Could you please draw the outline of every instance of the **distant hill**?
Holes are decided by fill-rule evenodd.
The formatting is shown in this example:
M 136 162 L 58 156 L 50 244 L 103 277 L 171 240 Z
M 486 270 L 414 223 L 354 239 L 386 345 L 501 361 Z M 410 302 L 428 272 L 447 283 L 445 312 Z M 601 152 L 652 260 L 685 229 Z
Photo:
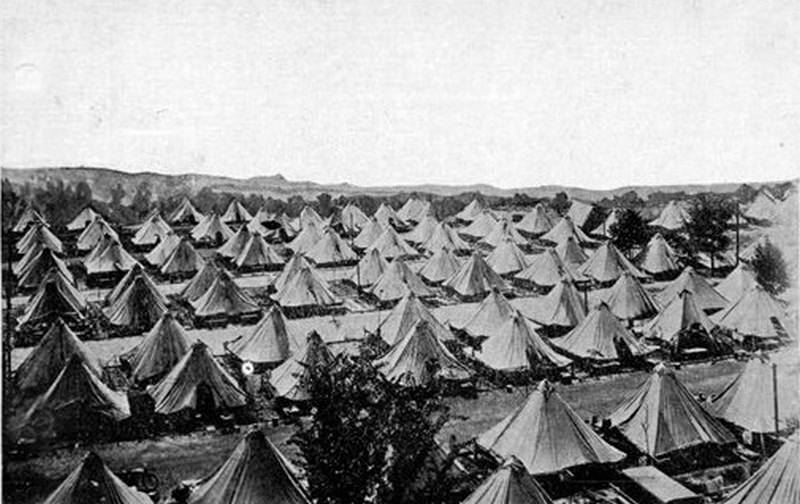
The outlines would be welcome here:
M 725 192 L 734 191 L 740 184 L 736 183 L 703 185 L 631 186 L 608 190 L 594 190 L 554 185 L 505 189 L 483 184 L 473 185 L 412 185 L 368 187 L 346 183 L 338 184 L 323 184 L 307 181 L 291 181 L 279 174 L 242 179 L 230 177 L 195 174 L 168 175 L 148 172 L 131 173 L 96 167 L 61 167 L 57 168 L 2 168 L 2 177 L 17 185 L 31 184 L 35 186 L 45 186 L 48 182 L 61 180 L 65 183 L 76 183 L 85 180 L 92 189 L 93 197 L 99 200 L 110 201 L 112 188 L 120 184 L 131 197 L 141 182 L 148 181 L 155 198 L 184 193 L 194 194 L 206 187 L 218 191 L 245 194 L 255 193 L 282 199 L 296 194 L 310 200 L 321 193 L 327 193 L 335 197 L 339 195 L 384 195 L 415 192 L 442 195 L 453 195 L 468 192 L 477 192 L 494 196 L 511 196 L 516 193 L 523 193 L 535 197 L 551 197 L 561 190 L 572 198 L 595 202 L 605 197 L 612 198 L 632 190 L 644 198 L 654 192 L 683 192 L 690 194 L 704 191 Z M 749 184 L 757 188 L 766 183 Z

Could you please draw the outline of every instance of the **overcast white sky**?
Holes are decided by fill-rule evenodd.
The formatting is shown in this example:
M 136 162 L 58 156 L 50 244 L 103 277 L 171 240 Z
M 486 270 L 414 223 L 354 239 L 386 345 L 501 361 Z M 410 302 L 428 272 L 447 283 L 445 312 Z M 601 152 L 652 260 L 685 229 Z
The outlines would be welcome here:
M 0 144 L 3 166 L 98 165 L 131 171 L 192 172 L 245 176 L 281 173 L 289 179 L 378 185 L 394 183 L 488 183 L 507 188 L 555 183 L 595 188 L 637 184 L 786 179 L 800 174 L 800 1 L 661 0 L 602 1 L 270 0 L 126 0 L 84 1 L 2 0 L 2 98 Z

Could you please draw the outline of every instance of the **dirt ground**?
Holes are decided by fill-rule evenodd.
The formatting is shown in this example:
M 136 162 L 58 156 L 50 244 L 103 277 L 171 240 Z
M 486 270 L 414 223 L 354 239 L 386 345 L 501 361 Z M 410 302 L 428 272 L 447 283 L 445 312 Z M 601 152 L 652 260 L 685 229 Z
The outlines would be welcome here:
M 41 502 L 77 464 L 89 448 L 96 451 L 114 471 L 145 465 L 160 477 L 162 494 L 182 480 L 197 478 L 207 474 L 223 461 L 241 437 L 241 433 L 225 434 L 210 432 L 199 432 L 187 435 L 174 435 L 151 440 L 105 444 L 88 447 L 82 446 L 55 450 L 45 455 L 23 461 L 6 461 L 3 466 L 3 492 L 5 501 L 26 504 Z M 441 440 L 446 441 L 452 433 L 460 442 L 476 436 L 496 423 L 524 401 L 528 391 L 523 387 L 509 392 L 498 390 L 482 393 L 475 399 L 452 398 L 448 401 L 454 418 L 441 432 Z M 583 418 L 588 419 L 594 414 L 604 416 L 611 412 L 627 395 L 646 379 L 644 371 L 605 377 L 558 387 L 558 391 Z M 702 392 L 706 394 L 717 392 L 741 369 L 742 364 L 735 361 L 724 361 L 713 364 L 686 365 L 677 372 L 680 379 L 694 393 Z M 292 458 L 296 456 L 296 450 L 289 442 L 294 429 L 293 425 L 283 425 L 276 427 L 265 427 L 265 432 L 275 444 Z

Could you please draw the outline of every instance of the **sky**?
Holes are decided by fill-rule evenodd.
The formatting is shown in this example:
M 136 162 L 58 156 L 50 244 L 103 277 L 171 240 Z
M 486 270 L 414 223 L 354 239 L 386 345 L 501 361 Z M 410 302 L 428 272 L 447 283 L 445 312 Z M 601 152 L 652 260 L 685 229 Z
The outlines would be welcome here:
M 800 1 L 645 0 L 617 1 L 568 0 L 506 1 L 450 0 L 266 0 L 4 0 L 0 5 L 2 46 L 0 50 L 0 166 L 13 167 L 81 165 L 170 173 L 204 173 L 243 177 L 280 173 L 289 179 L 374 185 L 431 183 L 452 184 L 487 183 L 506 188 L 558 184 L 600 189 L 626 185 L 783 180 L 800 174 Z

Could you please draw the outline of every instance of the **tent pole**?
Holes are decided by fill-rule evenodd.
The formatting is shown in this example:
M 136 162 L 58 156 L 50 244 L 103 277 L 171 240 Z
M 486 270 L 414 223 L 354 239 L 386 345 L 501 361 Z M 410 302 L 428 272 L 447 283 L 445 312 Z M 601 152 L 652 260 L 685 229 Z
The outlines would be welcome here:
M 736 266 L 738 266 L 740 260 L 739 256 L 740 252 L 740 210 L 738 200 L 736 203 Z
M 778 390 L 777 367 L 777 363 L 773 363 L 772 366 L 773 397 L 774 421 L 775 435 L 777 436 L 779 432 L 779 411 Z

